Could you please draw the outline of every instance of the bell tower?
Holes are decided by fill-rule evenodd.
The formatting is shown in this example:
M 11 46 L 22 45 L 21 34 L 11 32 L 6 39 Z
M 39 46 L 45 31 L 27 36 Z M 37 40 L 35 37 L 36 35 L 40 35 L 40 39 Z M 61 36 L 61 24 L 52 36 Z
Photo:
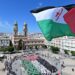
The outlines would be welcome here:
M 28 33 L 27 25 L 24 21 L 23 32 L 23 34 L 26 38 L 27 36 L 27 31 Z
M 14 30 L 14 36 L 17 36 L 18 34 L 18 25 L 16 21 L 14 24 L 13 32 Z

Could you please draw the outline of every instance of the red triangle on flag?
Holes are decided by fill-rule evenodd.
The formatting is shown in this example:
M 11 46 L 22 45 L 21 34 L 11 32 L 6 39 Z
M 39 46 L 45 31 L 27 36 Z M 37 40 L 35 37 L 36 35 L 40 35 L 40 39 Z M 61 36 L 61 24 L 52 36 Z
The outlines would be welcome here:
M 72 32 L 75 33 L 75 8 L 72 8 L 71 10 L 67 12 L 64 16 L 64 19 L 69 26 Z

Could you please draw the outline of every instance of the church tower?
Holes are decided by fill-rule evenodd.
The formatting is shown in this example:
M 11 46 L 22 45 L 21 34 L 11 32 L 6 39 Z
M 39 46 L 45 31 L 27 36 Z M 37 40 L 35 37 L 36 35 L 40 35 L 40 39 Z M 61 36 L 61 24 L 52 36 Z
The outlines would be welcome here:
M 24 36 L 27 37 L 27 31 L 28 33 L 27 25 L 24 21 L 23 32 Z
M 18 34 L 18 26 L 17 22 L 15 22 L 13 30 L 14 32 L 14 36 L 17 36 Z

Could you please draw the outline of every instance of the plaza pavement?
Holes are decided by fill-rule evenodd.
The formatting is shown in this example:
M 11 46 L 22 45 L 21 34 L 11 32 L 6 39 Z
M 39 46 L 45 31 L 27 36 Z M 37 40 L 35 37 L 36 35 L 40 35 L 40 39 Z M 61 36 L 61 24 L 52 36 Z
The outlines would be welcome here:
M 75 75 L 75 60 L 67 58 L 68 59 L 65 59 L 63 60 L 66 67 L 63 69 L 62 70 L 63 73 L 67 73 L 69 75 Z M 74 68 L 74 71 L 72 71 L 72 68 Z
M 7 75 L 7 71 L 3 71 L 3 70 L 5 67 L 5 65 L 4 65 L 6 58 L 5 61 L 4 59 L 2 63 L 0 60 L 0 75 Z M 17 53 L 19 54 L 15 54 L 9 55 L 11 54 L 4 54 L 7 56 L 7 60 L 10 61 L 10 56 L 13 60 L 14 56 L 18 55 L 17 56 L 21 55 L 21 53 Z
M 64 65 L 66 67 L 61 69 L 60 67 L 61 71 L 62 69 L 62 75 L 75 75 L 75 59 L 72 59 L 68 57 L 64 57 L 64 55 L 56 54 L 54 54 L 48 51 L 41 51 L 38 53 L 48 58 L 47 60 L 50 61 L 51 57 L 53 57 L 59 59 L 61 65 L 64 61 Z M 72 68 L 74 68 L 74 71 L 72 71 Z
M 73 67 L 74 69 L 75 70 L 75 59 L 72 59 L 68 57 L 64 57 L 64 56 L 58 54 L 54 54 L 47 50 L 48 51 L 44 50 L 45 51 L 41 50 L 43 51 L 36 51 L 36 53 L 40 53 L 38 54 L 42 56 L 43 54 L 45 58 L 46 56 L 48 61 L 54 60 L 50 58 L 55 58 L 60 59 L 60 62 L 63 62 L 64 60 L 64 64 L 66 67 L 62 69 L 62 75 L 75 75 L 75 71 L 73 72 L 72 69 Z M 4 67 L 4 63 L 1 63 L 0 61 L 0 75 L 6 75 L 8 73 L 6 71 L 2 71 L 2 70 Z M 23 54 L 21 53 L 16 53 L 18 54 L 13 54 L 11 55 L 7 54 L 8 59 L 10 59 L 10 55 L 12 59 L 13 58 L 15 57 L 13 56 L 19 56 Z M 20 67 L 16 67 L 15 65 L 15 69 L 18 68 Z M 19 72 L 19 74 L 20 74 L 20 73 Z
M 0 75 L 6 75 L 7 73 L 7 71 L 3 71 L 4 67 L 4 63 L 2 62 L 0 62 Z

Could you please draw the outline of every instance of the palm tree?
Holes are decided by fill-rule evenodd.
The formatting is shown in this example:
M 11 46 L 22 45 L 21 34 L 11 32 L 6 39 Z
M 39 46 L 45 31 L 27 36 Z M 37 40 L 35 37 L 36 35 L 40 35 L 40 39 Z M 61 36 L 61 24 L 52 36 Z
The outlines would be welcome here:
M 12 47 L 13 45 L 11 39 L 9 45 L 10 46 Z
M 22 50 L 23 46 L 23 42 L 21 38 L 18 42 L 18 50 Z

